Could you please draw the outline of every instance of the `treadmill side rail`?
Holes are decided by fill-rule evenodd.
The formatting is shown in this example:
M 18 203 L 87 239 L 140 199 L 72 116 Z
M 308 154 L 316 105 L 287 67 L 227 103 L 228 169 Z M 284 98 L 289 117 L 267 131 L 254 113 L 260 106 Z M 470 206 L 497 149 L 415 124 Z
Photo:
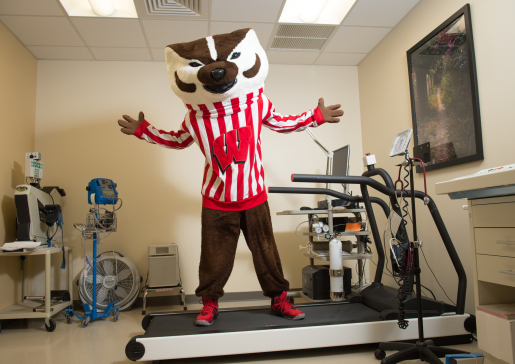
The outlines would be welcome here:
M 216 356 L 294 350 L 325 347 L 353 345 L 382 342 L 386 338 L 390 341 L 414 340 L 418 338 L 416 319 L 409 319 L 411 325 L 405 330 L 399 330 L 396 320 L 315 326 L 308 326 L 292 328 L 257 330 L 250 331 L 210 333 L 193 335 L 184 335 L 157 337 L 134 337 L 128 345 L 134 340 L 142 345 L 144 354 L 139 360 L 145 361 Z M 464 323 L 469 314 L 461 315 L 448 315 L 424 318 L 424 329 L 427 338 L 447 336 L 456 336 L 470 334 L 465 330 Z M 288 336 L 288 340 L 283 339 Z

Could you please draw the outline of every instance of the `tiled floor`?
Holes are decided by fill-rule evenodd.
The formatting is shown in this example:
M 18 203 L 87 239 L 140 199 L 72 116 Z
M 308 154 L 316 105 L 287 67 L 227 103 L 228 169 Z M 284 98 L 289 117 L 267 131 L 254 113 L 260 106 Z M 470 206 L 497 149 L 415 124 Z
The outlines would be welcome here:
M 46 332 L 43 320 L 19 320 L 4 328 L 0 334 L 0 363 L 5 364 L 15 363 L 19 364 L 32 363 L 43 364 L 124 363 L 132 363 L 125 356 L 125 347 L 129 339 L 134 336 L 143 333 L 141 326 L 142 317 L 140 308 L 120 313 L 119 321 L 115 323 L 111 318 L 90 323 L 87 328 L 82 328 L 79 321 L 75 319 L 71 325 L 67 324 L 63 315 L 56 316 L 57 327 L 55 331 L 51 333 Z M 267 364 L 313 363 L 328 364 L 344 363 L 355 364 L 376 364 L 380 363 L 372 356 L 377 345 L 361 345 L 357 346 L 314 349 L 295 351 L 228 356 L 213 358 L 205 358 L 165 361 L 169 364 L 183 363 L 188 364 L 254 363 Z M 222 307 L 266 305 L 269 301 L 250 301 L 242 303 L 224 303 Z M 459 349 L 469 351 L 478 351 L 475 344 L 455 346 Z M 149 307 L 148 312 L 181 309 L 173 307 Z M 189 305 L 189 311 L 196 311 L 201 305 Z M 411 361 L 405 363 L 416 363 L 421 361 Z

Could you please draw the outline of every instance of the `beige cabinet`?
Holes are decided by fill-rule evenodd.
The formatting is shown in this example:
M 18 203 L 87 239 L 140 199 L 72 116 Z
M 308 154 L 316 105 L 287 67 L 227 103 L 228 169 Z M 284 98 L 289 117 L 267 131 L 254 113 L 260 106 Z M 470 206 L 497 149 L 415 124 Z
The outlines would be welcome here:
M 499 303 L 515 303 L 515 196 L 507 196 L 469 200 L 468 207 L 472 248 L 475 300 L 475 306 Z M 514 342 L 515 338 L 515 322 L 498 318 L 477 310 L 478 347 L 485 352 L 485 356 L 490 363 L 506 363 L 515 364 Z
M 447 194 L 453 199 L 467 198 L 468 202 L 469 225 L 472 249 L 474 296 L 476 306 L 503 303 L 515 303 L 515 168 L 494 168 L 485 173 L 435 184 L 435 194 Z M 478 345 L 485 357 L 484 364 L 515 364 L 515 321 L 508 321 L 476 310 L 478 333 Z

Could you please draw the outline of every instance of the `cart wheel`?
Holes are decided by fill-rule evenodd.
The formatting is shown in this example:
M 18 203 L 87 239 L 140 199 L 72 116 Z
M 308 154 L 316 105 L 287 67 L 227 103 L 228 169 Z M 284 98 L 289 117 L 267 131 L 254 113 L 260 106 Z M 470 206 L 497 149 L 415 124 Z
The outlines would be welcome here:
M 49 325 L 46 324 L 46 321 L 45 323 L 45 327 L 48 332 L 52 332 L 54 331 L 56 327 L 56 323 L 55 320 L 54 320 L 50 318 L 49 321 Z
M 376 349 L 374 353 L 375 358 L 379 360 L 385 359 L 386 355 L 385 351 L 384 351 L 380 349 Z
M 81 323 L 82 328 L 83 327 L 87 327 L 88 326 L 88 322 L 85 318 Z
M 119 321 L 118 320 L 118 315 L 116 312 L 113 316 L 114 323 L 115 322 Z
M 69 325 L 70 324 L 73 322 L 73 315 L 66 315 L 66 321 Z

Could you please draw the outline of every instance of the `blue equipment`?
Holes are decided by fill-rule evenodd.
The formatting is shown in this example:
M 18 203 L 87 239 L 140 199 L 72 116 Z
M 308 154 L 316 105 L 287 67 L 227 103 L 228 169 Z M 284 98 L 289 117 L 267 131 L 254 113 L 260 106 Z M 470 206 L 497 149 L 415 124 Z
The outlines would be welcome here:
M 92 266 L 92 284 L 93 290 L 91 307 L 87 302 L 83 304 L 85 313 L 82 317 L 76 314 L 73 309 L 66 309 L 66 314 L 67 322 L 71 323 L 74 315 L 80 320 L 82 320 L 82 326 L 86 327 L 90 321 L 107 318 L 112 313 L 115 323 L 118 319 L 119 307 L 114 307 L 116 302 L 109 303 L 102 314 L 97 311 L 97 262 L 98 258 L 97 249 L 97 244 L 102 238 L 100 233 L 112 232 L 116 232 L 116 221 L 115 206 L 119 201 L 115 183 L 111 179 L 97 178 L 91 180 L 86 188 L 88 192 L 88 203 L 95 206 L 89 210 L 85 224 L 74 224 L 75 228 L 82 232 L 84 240 L 93 240 L 93 257 L 91 262 L 85 253 L 86 263 Z M 114 210 L 110 211 L 99 205 L 112 205 Z M 94 203 L 91 202 L 91 194 L 94 194 Z
M 116 184 L 112 180 L 108 179 L 101 178 L 97 178 L 90 181 L 86 189 L 88 192 L 88 202 L 91 206 L 91 195 L 94 194 L 94 204 L 101 205 L 116 205 L 118 198 L 118 194 L 116 190 Z

